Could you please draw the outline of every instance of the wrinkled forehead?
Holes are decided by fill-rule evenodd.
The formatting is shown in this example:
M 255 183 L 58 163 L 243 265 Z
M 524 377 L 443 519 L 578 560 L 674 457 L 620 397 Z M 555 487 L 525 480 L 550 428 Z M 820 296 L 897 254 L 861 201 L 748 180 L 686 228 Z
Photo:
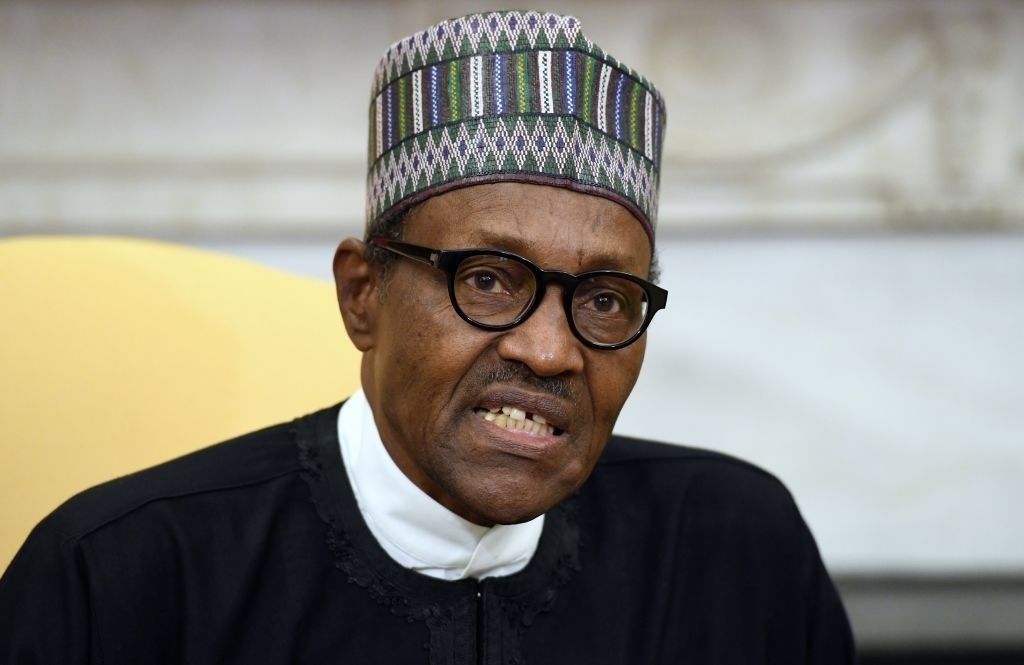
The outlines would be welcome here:
M 521 183 L 489 183 L 462 188 L 431 197 L 418 206 L 407 218 L 404 237 L 411 242 L 438 248 L 493 248 L 514 252 L 545 267 L 575 272 L 598 269 L 613 269 L 645 274 L 651 260 L 651 249 L 647 234 L 628 209 L 612 200 L 563 188 Z

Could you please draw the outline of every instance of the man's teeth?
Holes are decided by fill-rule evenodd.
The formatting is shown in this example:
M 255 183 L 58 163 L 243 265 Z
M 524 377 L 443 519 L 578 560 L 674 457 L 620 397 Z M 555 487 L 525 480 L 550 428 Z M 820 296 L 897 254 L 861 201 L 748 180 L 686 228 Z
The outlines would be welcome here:
M 487 409 L 476 409 L 476 413 L 486 420 L 504 428 L 515 431 L 523 431 L 534 434 L 543 435 L 551 435 L 555 433 L 555 428 L 547 423 L 543 417 L 537 414 L 530 414 L 519 408 L 508 406 L 504 406 L 499 409 L 495 408 Z

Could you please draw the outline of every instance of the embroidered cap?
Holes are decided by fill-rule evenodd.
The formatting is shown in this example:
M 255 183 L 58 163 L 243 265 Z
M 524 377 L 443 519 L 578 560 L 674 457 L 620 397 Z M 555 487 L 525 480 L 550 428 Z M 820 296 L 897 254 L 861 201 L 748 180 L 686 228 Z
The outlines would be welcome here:
M 553 185 L 612 199 L 629 209 L 641 222 L 653 245 L 665 114 L 662 96 L 649 81 L 600 49 L 581 32 L 580 22 L 575 17 L 536 12 L 506 11 L 474 14 L 445 21 L 395 43 L 385 52 L 374 75 L 369 116 L 369 167 L 367 179 L 367 222 L 394 216 L 432 195 L 471 184 L 507 181 Z

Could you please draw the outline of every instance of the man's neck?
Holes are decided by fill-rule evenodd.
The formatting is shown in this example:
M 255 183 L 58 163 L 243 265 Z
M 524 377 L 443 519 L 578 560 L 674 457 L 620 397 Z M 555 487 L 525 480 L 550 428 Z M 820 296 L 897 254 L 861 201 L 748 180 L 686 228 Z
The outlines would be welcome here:
M 544 515 L 522 524 L 486 527 L 471 523 L 435 501 L 405 476 L 388 454 L 381 440 L 368 402 L 360 389 L 343 405 L 338 415 L 338 433 L 344 465 L 361 514 L 380 545 L 397 563 L 428 576 L 449 580 L 511 575 L 525 567 L 535 551 L 543 528 Z

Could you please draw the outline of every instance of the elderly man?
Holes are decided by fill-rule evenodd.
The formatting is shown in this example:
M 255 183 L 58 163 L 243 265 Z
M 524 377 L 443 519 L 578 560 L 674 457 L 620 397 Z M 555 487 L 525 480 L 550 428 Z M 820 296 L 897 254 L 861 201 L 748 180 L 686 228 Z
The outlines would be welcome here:
M 853 649 L 844 611 L 790 494 L 772 476 L 750 465 L 715 453 L 616 437 L 611 430 L 643 364 L 646 329 L 668 295 L 652 282 L 655 213 L 664 106 L 654 86 L 585 39 L 575 18 L 504 11 L 446 21 L 396 44 L 386 53 L 373 82 L 367 236 L 342 242 L 334 261 L 338 302 L 347 332 L 362 353 L 362 390 L 341 405 L 240 438 L 86 492 L 63 506 L 36 529 L 0 584 L 0 660 L 6 663 L 737 663 L 848 663 Z

